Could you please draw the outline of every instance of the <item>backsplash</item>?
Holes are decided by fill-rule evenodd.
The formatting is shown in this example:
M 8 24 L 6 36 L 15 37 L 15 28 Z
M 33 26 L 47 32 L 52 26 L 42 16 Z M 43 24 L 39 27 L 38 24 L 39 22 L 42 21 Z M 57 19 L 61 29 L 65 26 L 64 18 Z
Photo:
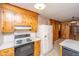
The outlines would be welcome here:
M 12 34 L 5 34 L 3 35 L 3 39 L 4 43 L 14 42 L 14 33 L 10 33 Z

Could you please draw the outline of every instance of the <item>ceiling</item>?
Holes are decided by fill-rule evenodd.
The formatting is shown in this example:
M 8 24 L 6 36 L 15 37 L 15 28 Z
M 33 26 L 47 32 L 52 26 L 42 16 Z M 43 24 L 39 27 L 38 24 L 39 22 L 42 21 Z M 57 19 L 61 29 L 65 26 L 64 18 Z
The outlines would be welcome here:
M 48 18 L 50 18 L 55 19 L 59 21 L 63 21 L 72 20 L 70 19 L 74 16 L 75 17 L 79 17 L 79 3 L 45 3 L 46 7 L 45 9 L 40 11 L 40 10 L 35 9 L 34 6 L 35 3 L 10 3 L 12 4 L 23 8 L 31 10 L 45 16 Z

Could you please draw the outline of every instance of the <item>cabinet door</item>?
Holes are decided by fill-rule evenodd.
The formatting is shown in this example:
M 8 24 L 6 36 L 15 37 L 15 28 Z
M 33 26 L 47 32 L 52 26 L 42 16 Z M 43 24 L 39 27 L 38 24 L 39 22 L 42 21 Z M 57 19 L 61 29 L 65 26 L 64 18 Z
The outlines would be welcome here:
M 66 22 L 67 23 L 62 23 L 61 28 L 61 34 L 62 38 L 67 39 L 69 38 L 70 28 L 68 23 Z
M 36 15 L 22 15 L 22 22 L 23 26 L 31 26 L 32 28 L 32 30 L 30 31 L 35 32 L 37 30 L 38 20 L 38 16 Z
M 30 22 L 31 20 L 29 15 L 22 15 L 22 24 L 25 26 L 31 26 Z
M 56 27 L 55 29 L 56 33 L 56 39 L 60 39 L 59 38 L 60 33 L 59 35 L 60 27 L 60 23 L 58 22 L 56 22 L 55 26 L 56 24 L 55 28 Z
M 58 26 L 59 26 L 58 22 L 55 22 L 55 27 L 54 34 L 55 38 L 54 41 L 55 41 L 59 38 L 58 34 L 59 36 L 59 31 Z
M 9 49 L 0 50 L 0 56 L 14 56 L 14 48 L 7 48 Z
M 27 16 L 23 14 L 15 14 L 15 21 L 14 21 L 16 26 L 31 26 L 30 22 L 31 22 L 30 16 L 27 15 Z
M 37 29 L 38 21 L 38 15 L 31 15 L 19 14 L 15 14 L 15 25 L 18 26 L 31 26 L 32 28 L 31 32 L 32 30 L 34 33 Z
M 2 18 L 4 19 L 2 19 L 3 23 L 2 26 L 3 24 L 2 28 L 2 32 L 6 33 L 7 32 L 13 32 L 14 30 L 14 14 L 13 13 L 9 11 L 3 10 L 2 14 Z
M 21 14 L 15 13 L 14 18 L 14 26 L 23 26 L 23 19 Z
M 34 44 L 34 56 L 39 56 L 40 54 L 40 47 L 41 41 L 39 40 L 40 41 L 35 41 Z

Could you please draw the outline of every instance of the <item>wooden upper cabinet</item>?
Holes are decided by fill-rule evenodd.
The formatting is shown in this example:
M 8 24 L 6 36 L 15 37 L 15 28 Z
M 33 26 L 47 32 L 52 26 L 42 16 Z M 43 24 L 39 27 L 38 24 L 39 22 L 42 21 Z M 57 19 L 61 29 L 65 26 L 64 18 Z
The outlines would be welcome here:
M 2 32 L 6 33 L 9 32 L 13 32 L 14 30 L 14 14 L 11 12 L 3 9 L 2 13 L 1 11 L 2 17 L 1 15 L 2 19 Z
M 3 14 L 4 15 L 4 18 L 3 19 L 5 20 L 3 21 L 3 32 L 13 32 L 15 30 L 13 29 L 14 26 L 32 26 L 32 30 L 30 30 L 34 32 L 37 31 L 37 26 L 38 26 L 38 14 L 32 11 L 18 7 L 10 4 L 5 3 L 5 4 L 2 4 L 1 8 L 3 8 L 5 10 L 6 9 L 8 12 L 5 11 Z M 9 14 L 9 16 L 5 14 L 8 13 Z M 11 11 L 10 13 L 9 11 Z M 13 25 L 15 25 L 13 26 Z M 7 27 L 9 27 L 7 28 Z M 13 13 L 13 14 L 12 14 Z M 8 16 L 8 17 L 7 16 Z
M 62 38 L 67 39 L 69 39 L 70 27 L 68 22 L 63 22 L 61 25 L 61 34 Z
M 14 22 L 14 26 L 22 26 L 23 25 L 22 16 L 19 14 L 15 13 L 14 20 L 15 18 Z
M 32 30 L 34 33 L 37 29 L 38 23 L 38 15 L 32 15 L 34 14 L 29 15 L 21 14 L 15 14 L 15 22 L 14 20 L 15 26 L 31 26 L 32 28 L 31 32 Z

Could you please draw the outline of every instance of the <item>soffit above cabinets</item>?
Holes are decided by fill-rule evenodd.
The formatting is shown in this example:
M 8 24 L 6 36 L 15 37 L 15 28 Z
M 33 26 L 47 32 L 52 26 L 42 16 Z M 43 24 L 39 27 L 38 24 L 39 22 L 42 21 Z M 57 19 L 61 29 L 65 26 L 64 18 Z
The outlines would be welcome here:
M 12 4 L 23 8 L 31 10 L 40 14 L 49 18 L 55 19 L 59 21 L 66 21 L 70 19 L 71 18 L 73 17 L 71 16 L 79 17 L 79 3 L 45 3 L 46 7 L 45 9 L 40 11 L 40 10 L 35 9 L 34 6 L 35 3 L 10 3 Z

